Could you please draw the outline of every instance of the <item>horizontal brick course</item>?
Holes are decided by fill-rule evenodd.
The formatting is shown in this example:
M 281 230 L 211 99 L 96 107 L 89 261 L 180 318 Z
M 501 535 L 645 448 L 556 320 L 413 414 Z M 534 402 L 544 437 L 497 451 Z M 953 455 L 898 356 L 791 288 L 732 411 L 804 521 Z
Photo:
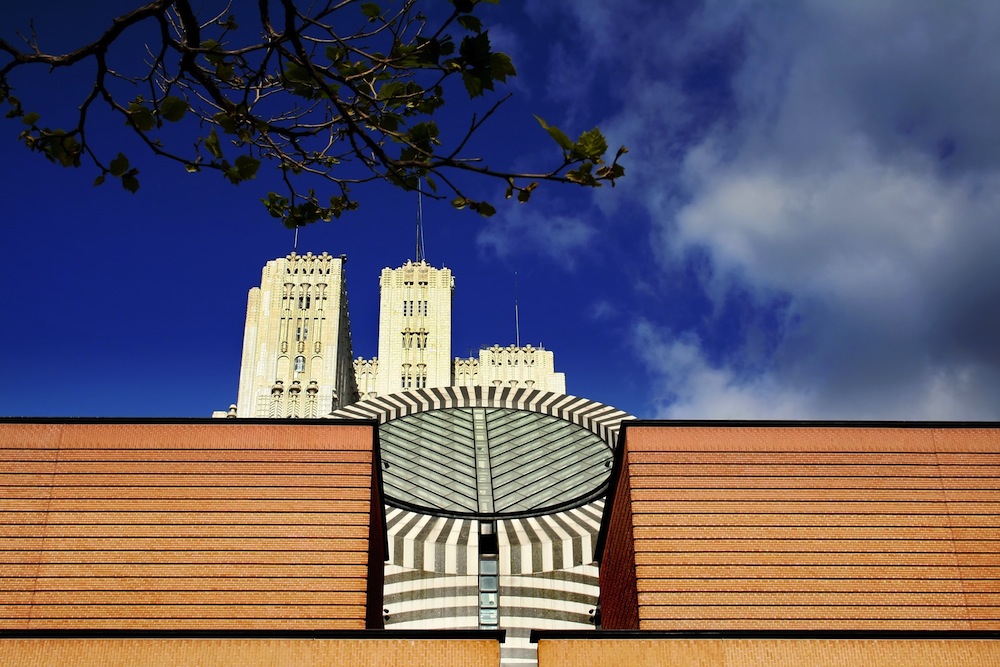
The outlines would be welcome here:
M 0 617 L 7 629 L 78 628 L 192 629 L 205 628 L 360 629 L 381 612 L 381 562 L 373 576 L 370 552 L 381 550 L 381 511 L 374 493 L 374 425 L 338 424 L 322 425 L 220 424 L 94 423 L 60 424 L 0 423 Z
M 273 640 L 269 639 L 235 640 L 180 639 L 176 640 L 51 640 L 43 642 L 28 640 L 0 640 L 0 663 L 7 667 L 132 667 L 139 664 L 148 667 L 175 667 L 179 665 L 211 665 L 215 667 L 332 667 L 336 665 L 351 665 L 355 667 L 383 667 L 387 665 L 405 665 L 409 667 L 494 667 L 499 664 L 499 642 L 487 639 L 406 640 L 402 639 Z
M 989 477 L 961 478 L 944 478 L 932 475 L 921 477 L 865 477 L 826 475 L 822 476 L 766 475 L 720 477 L 716 476 L 672 474 L 668 475 L 647 475 L 633 478 L 633 488 L 661 488 L 665 486 L 672 488 L 706 488 L 706 484 L 711 484 L 714 488 L 759 489 L 785 488 L 820 489 L 915 489 L 919 490 L 992 488 L 993 480 Z
M 765 514 L 759 513 L 674 513 L 640 514 L 634 517 L 635 526 L 686 526 L 794 526 L 919 526 L 938 527 L 942 526 L 983 527 L 993 527 L 997 525 L 996 516 L 989 514 L 965 515 L 948 513 L 946 506 L 934 513 L 894 514 L 890 518 L 878 513 L 854 513 L 849 511 L 810 514 L 801 512 L 791 513 L 774 512 Z
M 931 464 L 923 465 L 905 463 L 889 466 L 881 466 L 877 464 L 830 464 L 822 465 L 806 463 L 769 463 L 762 454 L 757 464 L 718 461 L 684 464 L 671 461 L 659 463 L 634 463 L 633 475 L 638 477 L 652 475 L 667 477 L 672 475 L 731 476 L 812 476 L 816 477 L 837 476 L 853 476 L 861 478 L 882 477 L 879 471 L 898 477 L 935 479 L 942 476 L 955 477 L 988 478 L 1000 476 L 1000 465 L 954 465 L 944 466 Z
M 227 462 L 241 461 L 254 462 L 321 463 L 362 463 L 371 461 L 371 452 L 364 450 L 331 450 L 323 448 L 304 448 L 277 450 L 255 449 L 239 449 L 215 447 L 209 450 L 185 448 L 180 449 L 170 448 L 171 443 L 165 443 L 157 447 L 128 449 L 107 447 L 73 448 L 66 446 L 58 448 L 5 448 L 0 451 L 0 461 L 31 461 L 94 462 L 119 461 L 216 463 L 223 459 Z
M 272 578 L 285 581 L 299 577 L 328 577 L 332 579 L 366 577 L 368 568 L 362 564 L 347 564 L 341 563 L 312 565 L 294 562 L 290 563 L 241 565 L 231 563 L 217 564 L 172 564 L 166 573 L 160 564 L 152 563 L 129 563 L 126 569 L 117 564 L 104 563 L 87 565 L 86 578 L 93 581 L 96 587 L 100 578 L 170 580 L 176 577 L 197 577 L 205 580 L 205 589 L 209 590 L 217 586 L 219 581 L 226 580 L 232 581 L 237 589 L 249 589 L 254 587 L 254 581 L 239 582 L 246 579 Z M 8 564 L 0 566 L 0 577 L 22 577 L 36 579 L 40 582 L 50 579 L 54 581 L 81 576 L 79 564 L 73 563 L 65 564 L 47 563 L 44 567 L 44 574 L 38 575 L 38 565 L 30 564 L 26 565 Z M 136 590 L 147 590 L 141 586 Z
M 282 524 L 260 525 L 220 524 L 119 524 L 111 528 L 104 524 L 0 524 L 0 537 L 16 538 L 45 535 L 50 538 L 65 538 L 84 537 L 100 539 L 112 535 L 123 538 L 228 538 L 277 538 L 293 540 L 312 538 L 367 538 L 365 526 L 353 524 L 331 525 L 293 525 Z
M 327 577 L 240 577 L 182 576 L 160 577 L 128 577 L 128 592 L 163 591 L 193 591 L 204 593 L 212 591 L 265 592 L 297 591 L 310 592 L 366 591 L 365 568 L 356 566 L 332 566 Z M 7 590 L 23 589 L 36 591 L 40 596 L 43 592 L 58 591 L 113 591 L 122 589 L 120 577 L 66 577 L 7 578 L 0 583 L 0 588 Z
M 602 560 L 602 613 L 605 627 L 662 630 L 707 629 L 1000 629 L 1000 429 L 788 426 L 682 426 L 630 423 L 625 429 L 623 460 Z
M 224 498 L 284 498 L 293 493 L 307 498 L 310 490 L 322 494 L 321 489 L 366 488 L 365 483 L 371 480 L 368 476 L 354 474 L 324 475 L 202 475 L 198 474 L 178 475 L 132 475 L 124 480 L 121 475 L 107 474 L 82 475 L 72 474 L 60 474 L 54 478 L 55 472 L 44 475 L 2 476 L 4 496 L 8 498 L 32 498 L 52 496 L 56 498 L 93 497 L 148 497 L 151 492 L 144 490 L 150 487 L 158 487 L 157 497 L 170 493 L 182 493 L 181 498 L 219 497 Z M 124 481 L 128 482 L 128 486 L 120 486 Z M 211 489 L 220 489 L 217 493 Z
M 893 640 L 762 640 L 712 639 L 682 640 L 678 639 L 578 640 L 542 639 L 538 645 L 539 667 L 576 667 L 583 664 L 616 664 L 634 667 L 658 667 L 662 665 L 711 665 L 715 667 L 841 667 L 845 665 L 864 665 L 868 667 L 898 667 L 905 665 L 947 667 L 991 667 L 1000 663 L 1000 641 L 927 640 L 917 641 Z
M 49 523 L 53 525 L 78 524 L 118 525 L 123 524 L 150 525 L 355 525 L 369 525 L 371 515 L 366 511 L 338 512 L 262 511 L 258 512 L 236 511 L 204 511 L 172 512 L 154 511 L 139 513 L 124 511 L 103 512 L 99 511 L 40 511 L 6 512 L 2 515 L 4 520 L 13 524 L 28 524 Z M 241 509 L 245 510 L 248 504 L 244 503 Z M 132 505 L 123 501 L 122 506 Z

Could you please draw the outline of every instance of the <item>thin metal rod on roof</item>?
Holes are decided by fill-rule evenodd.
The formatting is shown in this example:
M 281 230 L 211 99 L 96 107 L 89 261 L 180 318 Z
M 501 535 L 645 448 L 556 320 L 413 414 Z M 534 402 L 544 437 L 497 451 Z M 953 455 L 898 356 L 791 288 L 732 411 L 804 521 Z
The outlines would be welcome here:
M 518 289 L 517 271 L 514 271 L 514 290 L 515 320 L 516 342 L 516 346 L 520 348 L 519 323 Z
M 293 244 L 293 252 L 294 254 L 297 250 L 297 245 L 299 232 L 299 228 L 297 225 L 294 229 Z
M 418 200 L 416 224 L 416 254 L 415 261 L 418 263 L 425 261 L 425 256 L 424 239 L 422 221 L 422 181 L 418 181 L 418 186 L 417 190 Z

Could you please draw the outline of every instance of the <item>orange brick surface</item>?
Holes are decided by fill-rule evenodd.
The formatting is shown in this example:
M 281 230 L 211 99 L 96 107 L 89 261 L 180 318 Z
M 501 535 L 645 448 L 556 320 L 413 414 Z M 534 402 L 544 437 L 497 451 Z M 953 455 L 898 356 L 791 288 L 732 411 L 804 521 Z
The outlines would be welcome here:
M 980 427 L 677 425 L 638 422 L 624 426 L 621 474 L 611 509 L 601 565 L 602 620 L 605 628 L 664 630 L 840 629 L 845 630 L 1000 630 L 1000 429 Z
M 201 628 L 364 629 L 367 621 L 380 626 L 382 562 L 373 573 L 372 552 L 382 553 L 381 503 L 373 470 L 374 424 L 279 424 L 220 422 L 208 423 L 22 423 L 0 422 L 0 616 L 4 629 L 130 629 Z
M 197 665 L 201 667 L 341 667 L 346 664 L 355 667 L 496 667 L 499 663 L 499 644 L 496 640 L 462 639 L 434 640 L 429 639 L 299 640 L 209 640 L 189 639 L 167 640 L 143 639 L 71 640 L 0 640 L 0 663 L 6 667 L 129 667 L 176 667 L 180 665 Z
M 870 667 L 993 667 L 1000 663 L 1000 641 L 964 640 L 727 640 L 700 639 L 696 640 L 654 639 L 602 640 L 543 639 L 538 642 L 538 667 L 585 667 L 611 665 L 627 665 L 631 667 L 660 667 L 664 665 L 683 665 L 711 667 L 841 667 L 847 665 L 862 665 Z

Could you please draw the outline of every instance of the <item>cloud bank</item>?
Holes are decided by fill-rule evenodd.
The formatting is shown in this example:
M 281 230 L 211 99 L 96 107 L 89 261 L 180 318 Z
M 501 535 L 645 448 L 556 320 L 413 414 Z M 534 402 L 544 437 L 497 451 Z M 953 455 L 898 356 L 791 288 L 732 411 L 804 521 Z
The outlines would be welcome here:
M 559 6 L 588 44 L 613 44 L 624 36 L 642 52 L 618 80 L 623 109 L 605 121 L 615 141 L 630 145 L 628 196 L 642 203 L 658 267 L 665 275 L 698 259 L 698 287 L 712 305 L 698 324 L 677 324 L 655 308 L 634 314 L 632 346 L 650 374 L 654 416 L 677 418 L 997 419 L 1000 415 L 1000 123 L 1000 61 L 994 54 L 1000 38 L 1000 4 L 923 1 L 831 2 L 708 4 L 684 13 L 657 2 L 635 3 L 627 13 L 606 12 L 602 3 L 565 3 Z M 720 337 L 717 326 L 733 319 L 733 303 L 740 303 L 742 324 Z M 600 68 L 600 50 L 592 50 L 593 68 Z

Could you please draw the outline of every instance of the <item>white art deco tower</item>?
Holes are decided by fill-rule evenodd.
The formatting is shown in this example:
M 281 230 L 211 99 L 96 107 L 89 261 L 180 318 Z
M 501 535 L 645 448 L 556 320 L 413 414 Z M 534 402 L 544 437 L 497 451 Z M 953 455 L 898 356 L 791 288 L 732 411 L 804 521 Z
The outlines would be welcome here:
M 401 267 L 383 269 L 380 279 L 380 303 L 378 356 L 370 359 L 358 358 L 354 363 L 357 386 L 361 401 L 402 391 L 453 386 L 476 387 L 506 387 L 565 393 L 565 375 L 555 371 L 553 353 L 541 347 L 511 345 L 506 347 L 496 345 L 480 350 L 477 358 L 451 358 L 453 276 L 448 268 L 437 269 L 424 261 L 408 262 Z
M 273 418 L 325 416 L 332 410 L 354 400 L 356 394 L 344 272 L 345 256 L 334 257 L 326 253 L 298 255 L 294 252 L 286 257 L 269 261 L 262 270 L 261 286 L 249 291 L 236 416 Z
M 450 269 L 436 269 L 424 261 L 408 262 L 401 267 L 383 269 L 380 278 L 380 303 L 378 357 L 370 360 L 359 359 L 355 364 L 361 397 L 387 394 L 412 389 L 450 386 L 452 381 L 451 336 L 452 298 L 454 282 Z

